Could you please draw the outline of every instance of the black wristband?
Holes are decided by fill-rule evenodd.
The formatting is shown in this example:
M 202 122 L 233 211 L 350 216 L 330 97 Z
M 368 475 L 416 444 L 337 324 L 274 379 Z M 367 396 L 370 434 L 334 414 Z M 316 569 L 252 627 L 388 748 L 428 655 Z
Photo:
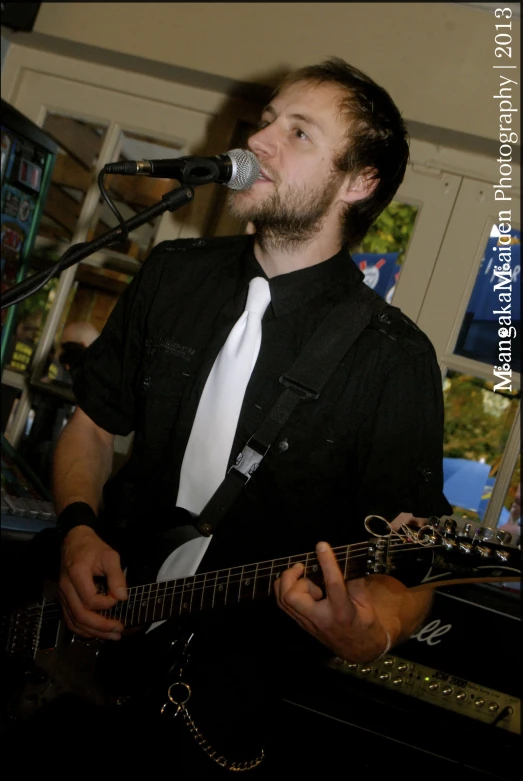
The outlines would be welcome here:
M 63 537 L 73 528 L 80 525 L 85 525 L 97 531 L 98 525 L 98 519 L 92 508 L 86 502 L 74 502 L 66 507 L 59 515 L 57 521 L 57 528 L 61 533 Z

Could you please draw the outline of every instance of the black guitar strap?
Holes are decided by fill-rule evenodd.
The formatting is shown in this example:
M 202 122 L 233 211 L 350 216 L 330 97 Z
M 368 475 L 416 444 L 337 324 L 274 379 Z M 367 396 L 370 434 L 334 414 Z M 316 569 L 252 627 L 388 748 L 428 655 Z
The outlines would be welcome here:
M 248 441 L 234 464 L 228 471 L 224 479 L 198 517 L 193 520 L 199 532 L 205 536 L 210 536 L 258 467 L 285 423 L 299 403 L 318 399 L 333 373 L 343 358 L 370 321 L 372 316 L 388 306 L 386 301 L 361 281 L 350 295 L 334 307 L 317 329 L 288 372 L 278 379 L 285 388 L 266 417 Z

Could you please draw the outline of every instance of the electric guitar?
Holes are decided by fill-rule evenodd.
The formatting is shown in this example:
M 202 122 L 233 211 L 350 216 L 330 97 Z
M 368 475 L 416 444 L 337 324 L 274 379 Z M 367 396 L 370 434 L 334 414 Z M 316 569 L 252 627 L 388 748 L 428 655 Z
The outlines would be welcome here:
M 429 518 L 429 524 L 418 531 L 404 526 L 400 532 L 390 531 L 385 536 L 377 531 L 364 542 L 334 548 L 334 553 L 346 582 L 367 575 L 386 574 L 398 579 L 408 587 L 431 588 L 469 583 L 518 581 L 521 571 L 521 551 L 514 545 L 507 545 L 510 535 L 483 527 L 472 528 L 469 523 L 460 531 L 454 518 Z M 61 607 L 52 595 L 45 594 L 41 600 L 6 617 L 2 640 L 4 655 L 24 668 L 24 686 L 11 697 L 4 712 L 10 720 L 24 719 L 60 694 L 72 693 L 101 706 L 121 704 L 125 697 L 107 692 L 99 684 L 97 669 L 100 654 L 106 648 L 120 644 L 80 638 L 69 631 L 61 617 Z M 322 585 L 322 574 L 315 552 L 281 558 L 207 572 L 164 582 L 154 582 L 128 587 L 128 599 L 117 603 L 101 614 L 121 621 L 126 628 L 147 626 L 154 622 L 185 617 L 192 613 L 223 608 L 235 604 L 271 597 L 274 581 L 297 561 L 305 566 L 304 576 Z

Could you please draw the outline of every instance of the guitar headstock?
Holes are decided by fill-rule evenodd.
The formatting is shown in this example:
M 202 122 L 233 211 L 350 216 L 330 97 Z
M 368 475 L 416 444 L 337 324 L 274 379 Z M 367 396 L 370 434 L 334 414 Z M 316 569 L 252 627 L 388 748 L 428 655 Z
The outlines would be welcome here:
M 389 533 L 377 532 L 377 539 L 387 538 L 387 557 L 383 572 L 394 576 L 409 586 L 430 584 L 434 586 L 451 585 L 467 582 L 491 582 L 518 581 L 521 575 L 521 537 L 514 541 L 507 532 L 472 523 L 450 516 L 428 518 L 427 524 L 420 528 L 404 526 L 396 532 L 389 527 Z M 367 529 L 372 532 L 372 523 L 367 523 Z

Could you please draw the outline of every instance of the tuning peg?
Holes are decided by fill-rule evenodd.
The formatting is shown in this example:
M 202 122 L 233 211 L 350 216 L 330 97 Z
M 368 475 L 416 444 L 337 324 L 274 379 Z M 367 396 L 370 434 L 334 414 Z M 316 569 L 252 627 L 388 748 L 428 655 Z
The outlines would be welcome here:
M 512 538 L 511 534 L 505 531 L 501 530 L 497 531 L 497 532 L 495 537 L 496 541 L 503 545 L 507 545 L 511 542 Z
M 434 529 L 440 528 L 439 527 L 441 523 L 441 519 L 439 517 L 435 516 L 430 516 L 426 524 Z
M 476 545 L 474 549 L 475 553 L 485 558 L 489 557 L 492 555 L 492 551 L 489 547 L 481 545 Z
M 473 527 L 471 523 L 467 522 L 459 532 L 458 530 L 458 535 L 461 536 L 467 536 L 465 537 L 473 536 Z
M 447 534 L 454 534 L 456 530 L 457 526 L 457 522 L 453 519 L 449 519 L 445 520 L 444 525 L 444 533 Z
M 418 539 L 420 543 L 427 545 L 431 544 L 435 544 L 440 540 L 440 536 L 431 526 L 427 525 L 427 526 L 421 528 L 418 533 Z

